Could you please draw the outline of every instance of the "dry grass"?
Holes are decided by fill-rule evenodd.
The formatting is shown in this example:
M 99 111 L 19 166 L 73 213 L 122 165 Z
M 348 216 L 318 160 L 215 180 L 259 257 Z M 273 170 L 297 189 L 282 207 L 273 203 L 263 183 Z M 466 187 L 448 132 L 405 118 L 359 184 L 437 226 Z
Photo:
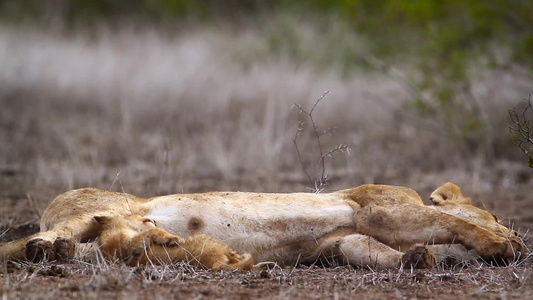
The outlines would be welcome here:
M 70 262 L 33 264 L 27 263 L 9 263 L 8 267 L 10 271 L 3 276 L 4 282 L 0 286 L 4 296 L 13 299 L 25 299 L 78 297 L 83 299 L 96 298 L 149 298 L 166 299 L 195 297 L 205 299 L 234 299 L 257 298 L 285 299 L 306 297 L 312 299 L 395 298 L 416 298 L 447 299 L 461 295 L 469 297 L 481 297 L 485 299 L 517 298 L 524 297 L 533 287 L 532 266 L 520 267 L 514 266 L 495 268 L 485 266 L 476 268 L 472 267 L 452 270 L 431 270 L 403 271 L 399 270 L 377 271 L 347 267 L 323 268 L 315 266 L 283 269 L 278 267 L 258 272 L 248 271 L 213 271 L 196 269 L 186 264 L 167 266 L 149 266 L 134 268 L 126 267 L 120 264 L 103 262 L 93 264 L 77 261 Z
M 339 65 L 328 66 L 293 62 L 283 53 L 272 56 L 264 55 L 262 29 L 254 28 L 236 32 L 222 29 L 199 29 L 171 34 L 147 30 L 125 29 L 119 32 L 100 32 L 91 37 L 81 34 L 65 35 L 28 28 L 14 28 L 1 25 L 0 30 L 0 215 L 2 228 L 13 228 L 1 238 L 34 231 L 35 220 L 53 197 L 68 189 L 87 186 L 130 192 L 142 196 L 171 193 L 216 190 L 238 190 L 272 192 L 308 190 L 309 184 L 292 143 L 298 125 L 298 109 L 291 109 L 295 103 L 310 108 L 325 90 L 331 91 L 313 115 L 320 129 L 337 128 L 333 136 L 324 136 L 325 150 L 344 143 L 352 150 L 350 156 L 338 156 L 326 164 L 330 184 L 325 190 L 345 188 L 365 183 L 384 183 L 410 186 L 418 190 L 424 199 L 438 184 L 454 180 L 479 205 L 483 205 L 518 229 L 527 230 L 533 225 L 531 198 L 532 174 L 518 149 L 507 144 L 507 110 L 533 91 L 530 75 L 517 68 L 495 71 L 480 69 L 485 75 L 473 80 L 472 93 L 487 119 L 487 136 L 473 142 L 450 138 L 439 118 L 422 120 L 407 104 L 414 92 L 405 82 L 394 76 L 377 72 L 356 72 L 346 76 Z M 326 269 L 312 266 L 253 273 L 200 271 L 185 265 L 131 269 L 117 264 L 71 261 L 64 263 L 33 264 L 16 263 L 12 273 L 4 272 L 0 289 L 6 298 L 193 298 L 299 298 L 304 291 L 306 298 L 334 299 L 399 297 L 450 298 L 465 294 L 471 297 L 512 298 L 526 295 L 532 291 L 531 263 L 501 268 L 476 267 L 415 272 L 405 271 L 376 272 L 345 267 Z M 303 163 L 311 166 L 318 152 L 311 130 L 298 136 Z M 309 24 L 295 24 L 310 42 L 321 36 Z M 353 36 L 347 40 L 363 50 L 362 42 Z M 328 43 L 308 43 L 327 52 Z M 408 61 L 400 67 L 406 75 L 410 72 Z
M 200 30 L 170 36 L 151 31 L 104 32 L 92 38 L 82 35 L 66 36 L 27 29 L 3 27 L 0 31 L 2 42 L 0 49 L 0 80 L 3 130 L 0 165 L 17 170 L 30 169 L 34 185 L 51 185 L 66 189 L 87 185 L 109 188 L 117 174 L 126 190 L 150 194 L 211 189 L 240 189 L 270 191 L 286 190 L 284 182 L 301 177 L 291 139 L 297 124 L 296 110 L 290 108 L 296 103 L 308 107 L 326 90 L 332 91 L 317 114 L 317 122 L 326 129 L 333 126 L 339 128 L 328 145 L 346 144 L 354 150 L 354 155 L 329 167 L 332 176 L 343 177 L 334 188 L 351 186 L 364 182 L 385 182 L 403 184 L 418 182 L 429 172 L 443 174 L 449 169 L 462 175 L 456 181 L 474 192 L 513 187 L 521 181 L 513 159 L 515 148 L 501 143 L 507 139 L 506 112 L 533 88 L 524 83 L 523 75 L 510 71 L 505 74 L 489 73 L 472 88 L 482 106 L 483 112 L 490 120 L 491 142 L 485 147 L 449 139 L 441 124 L 419 119 L 405 103 L 412 96 L 410 88 L 402 81 L 379 73 L 358 73 L 346 79 L 333 66 L 318 71 L 314 68 L 293 64 L 287 59 L 275 57 L 244 65 L 234 54 L 244 50 L 242 45 L 251 44 L 249 34 Z M 403 175 L 414 167 L 424 173 L 408 183 Z M 422 188 L 434 187 L 451 175 L 423 182 Z M 504 161 L 494 159 L 495 151 L 503 152 Z M 493 168 L 505 174 L 493 176 Z M 145 183 L 142 189 L 135 188 L 139 182 Z M 302 184 L 289 189 L 306 189 Z

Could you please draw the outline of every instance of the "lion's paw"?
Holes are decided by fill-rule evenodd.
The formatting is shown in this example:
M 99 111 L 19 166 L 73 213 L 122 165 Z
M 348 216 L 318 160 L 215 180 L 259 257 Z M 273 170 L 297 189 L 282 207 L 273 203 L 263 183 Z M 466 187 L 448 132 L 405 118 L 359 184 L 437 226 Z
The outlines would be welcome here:
M 151 243 L 169 247 L 175 246 L 179 246 L 179 245 L 184 243 L 185 240 L 179 236 L 173 235 L 165 231 L 159 231 L 158 233 L 153 235 L 151 238 Z
M 240 257 L 239 262 L 232 264 L 235 268 L 242 270 L 251 270 L 254 265 L 254 263 L 252 255 L 248 253 L 247 253 L 240 255 Z
M 225 259 L 220 260 L 224 263 L 219 264 L 219 268 L 220 267 L 224 269 L 228 269 L 251 270 L 253 266 L 253 259 L 251 255 L 247 253 L 241 255 L 236 252 L 232 250 L 228 250 L 225 255 Z M 216 264 L 214 267 L 217 268 Z
M 261 262 L 253 265 L 251 270 L 256 271 L 270 270 L 280 266 L 275 262 Z
M 420 245 L 413 248 L 404 253 L 401 260 L 404 268 L 425 269 L 430 269 L 436 266 L 436 260 L 434 255 L 432 251 L 426 247 Z
M 32 262 L 39 262 L 47 260 L 54 260 L 56 257 L 55 248 L 53 244 L 49 241 L 45 240 L 41 238 L 33 238 L 27 242 L 25 249 L 25 254 L 27 259 Z
M 528 248 L 520 237 L 516 236 L 513 236 L 509 238 L 509 245 L 512 246 L 507 248 L 507 253 L 505 254 L 506 258 L 510 258 L 514 260 L 520 260 L 525 258 L 530 252 Z
M 505 264 L 516 262 L 522 260 L 529 254 L 529 250 L 520 237 L 516 236 L 512 236 L 504 239 L 503 246 L 498 247 L 505 250 L 492 255 L 488 260 L 495 261 L 498 263 L 502 262 Z
M 59 259 L 66 259 L 74 257 L 76 248 L 76 242 L 74 239 L 66 237 L 58 237 L 53 244 L 55 248 L 56 258 Z
M 476 250 L 482 258 L 489 260 L 502 260 L 507 262 L 516 261 L 522 259 L 526 256 L 529 251 L 523 242 L 520 238 L 516 236 L 506 237 L 499 237 L 488 239 Z

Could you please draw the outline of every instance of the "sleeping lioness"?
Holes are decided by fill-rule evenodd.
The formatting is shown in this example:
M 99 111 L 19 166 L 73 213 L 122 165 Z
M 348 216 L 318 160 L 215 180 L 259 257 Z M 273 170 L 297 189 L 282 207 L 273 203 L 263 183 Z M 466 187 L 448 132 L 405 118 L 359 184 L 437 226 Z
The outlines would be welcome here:
M 431 194 L 435 206 L 425 206 L 417 193 L 410 188 L 384 185 L 364 185 L 354 188 L 325 194 L 295 193 L 284 194 L 276 193 L 219 192 L 196 194 L 179 194 L 146 199 L 127 194 L 88 188 L 73 190 L 60 195 L 53 200 L 42 216 L 40 233 L 0 246 L 0 256 L 4 258 L 28 259 L 34 261 L 72 257 L 77 242 L 87 242 L 98 238 L 104 254 L 110 258 L 118 258 L 134 264 L 147 262 L 164 263 L 187 261 L 201 257 L 213 257 L 199 262 L 205 268 L 232 268 L 249 269 L 252 259 L 255 263 L 274 262 L 281 266 L 299 263 L 332 262 L 379 268 L 395 268 L 406 266 L 427 268 L 436 265 L 431 249 L 432 245 L 449 244 L 461 244 L 466 249 L 474 249 L 481 258 L 511 261 L 523 258 L 528 251 L 521 239 L 511 230 L 500 224 L 494 215 L 470 204 L 470 199 L 463 196 L 459 187 L 447 182 Z M 158 234 L 146 234 L 152 230 Z

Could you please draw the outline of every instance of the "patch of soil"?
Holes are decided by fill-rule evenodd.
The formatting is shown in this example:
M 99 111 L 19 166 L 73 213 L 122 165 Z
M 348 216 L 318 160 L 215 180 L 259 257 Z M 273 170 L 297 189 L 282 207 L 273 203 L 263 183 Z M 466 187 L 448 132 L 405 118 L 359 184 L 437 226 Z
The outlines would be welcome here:
M 55 262 L 36 265 L 24 263 L 19 264 L 15 271 L 1 274 L 0 290 L 11 299 L 38 299 L 47 298 L 61 299 L 74 298 L 151 298 L 155 295 L 163 299 L 248 299 L 255 298 L 278 299 L 377 299 L 400 298 L 443 299 L 455 299 L 460 296 L 476 299 L 527 299 L 533 290 L 533 269 L 532 265 L 501 268 L 486 267 L 457 270 L 419 270 L 415 272 L 395 270 L 377 272 L 346 266 L 326 269 L 318 267 L 279 268 L 263 271 L 237 271 L 231 272 L 198 270 L 184 265 L 175 266 L 132 268 L 116 264 L 90 265 L 72 261 L 63 263 Z

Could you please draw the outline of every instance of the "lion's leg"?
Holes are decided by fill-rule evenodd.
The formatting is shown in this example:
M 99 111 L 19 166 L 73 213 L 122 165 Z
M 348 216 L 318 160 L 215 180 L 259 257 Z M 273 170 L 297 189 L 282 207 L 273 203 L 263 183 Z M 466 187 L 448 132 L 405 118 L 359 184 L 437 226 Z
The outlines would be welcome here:
M 76 241 L 83 240 L 88 240 L 96 238 L 100 226 L 89 217 L 77 219 L 62 223 L 56 224 L 51 230 L 40 232 L 24 238 L 4 244 L 0 248 L 0 259 L 26 259 L 33 262 L 45 260 L 66 259 L 74 256 L 76 248 Z
M 56 253 L 54 243 L 57 237 L 57 233 L 54 231 L 48 231 L 46 232 L 40 232 L 24 238 L 6 243 L 0 247 L 0 257 L 3 259 L 27 259 L 34 262 L 40 261 L 44 259 L 47 260 L 52 260 L 56 259 Z
M 434 253 L 437 263 L 451 266 L 456 264 L 463 263 L 468 263 L 474 265 L 478 265 L 479 256 L 475 250 L 467 250 L 463 245 L 459 244 L 443 244 L 439 245 L 427 245 L 428 248 Z
M 222 242 L 214 239 L 209 236 L 201 234 L 192 236 L 185 239 L 169 233 L 163 229 L 159 228 L 154 228 L 141 232 L 134 237 L 128 245 L 132 250 L 126 261 L 131 265 L 138 263 L 142 264 L 151 263 L 158 264 L 186 262 L 199 267 L 209 269 L 251 269 L 253 262 L 251 255 L 247 254 L 241 255 Z
M 380 269 L 396 268 L 400 266 L 401 258 L 403 254 L 376 240 L 372 237 L 358 234 L 352 234 L 341 238 L 337 241 L 337 245 L 341 258 L 347 263 L 354 265 Z
M 51 231 L 41 232 L 30 237 L 24 247 L 25 257 L 28 260 L 34 262 L 39 262 L 45 260 L 67 259 L 74 257 L 76 249 L 76 243 L 79 238 L 61 230 L 57 231 Z
M 25 259 L 25 247 L 29 240 L 33 238 L 38 236 L 38 234 L 36 234 L 17 240 L 13 241 L 0 245 L 0 260 L 17 259 Z
M 48 231 L 44 232 L 40 232 L 24 238 L 6 243 L 0 247 L 0 260 L 13 259 L 26 259 L 33 262 L 38 262 L 44 260 L 66 259 L 72 257 L 75 251 L 75 240 L 68 237 L 59 237 L 57 231 Z
M 425 247 L 421 246 L 417 246 L 405 253 L 395 250 L 384 244 L 369 236 L 358 234 L 352 234 L 335 239 L 333 252 L 345 263 L 359 266 L 368 267 L 374 269 L 384 269 L 397 268 L 401 266 L 419 268 L 431 268 L 435 266 L 435 259 L 431 252 Z
M 430 208 L 405 204 L 405 205 L 386 207 L 366 207 L 357 212 L 355 219 L 357 232 L 373 236 L 378 240 L 388 245 L 395 246 L 412 245 L 417 243 L 434 244 L 449 244 L 458 243 L 462 244 L 468 249 L 475 249 L 482 258 L 490 258 L 500 256 L 511 260 L 515 254 L 515 245 L 508 240 L 486 229 L 454 216 L 439 212 Z

